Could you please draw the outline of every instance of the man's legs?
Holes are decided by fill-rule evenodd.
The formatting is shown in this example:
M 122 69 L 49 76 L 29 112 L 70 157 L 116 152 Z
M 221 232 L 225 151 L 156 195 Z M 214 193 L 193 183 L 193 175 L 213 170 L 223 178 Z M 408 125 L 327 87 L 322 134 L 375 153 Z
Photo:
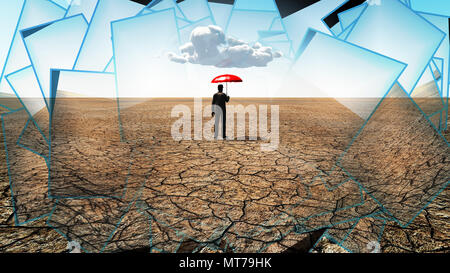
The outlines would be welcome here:
M 214 137 L 217 141 L 218 137 L 219 131 L 219 126 L 221 118 L 221 111 L 216 111 L 215 114 L 215 122 L 214 133 Z
M 226 109 L 221 109 L 223 108 L 216 106 L 212 106 L 214 107 L 215 117 L 214 138 L 217 139 L 218 139 L 219 129 L 219 125 L 221 122 L 222 126 L 222 138 L 225 139 L 226 139 Z
M 223 116 L 222 121 L 223 137 L 224 141 L 226 138 L 226 109 L 224 109 L 222 110 L 223 114 L 222 114 Z

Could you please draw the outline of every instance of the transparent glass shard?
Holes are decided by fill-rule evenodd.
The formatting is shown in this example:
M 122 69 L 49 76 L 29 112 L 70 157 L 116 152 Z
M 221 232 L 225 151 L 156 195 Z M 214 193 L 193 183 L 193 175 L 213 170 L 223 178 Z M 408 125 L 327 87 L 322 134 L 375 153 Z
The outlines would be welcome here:
M 423 72 L 443 40 L 446 35 L 441 30 L 424 19 L 399 1 L 383 1 L 383 5 L 369 5 L 365 10 L 348 36 L 347 41 L 368 49 L 390 57 L 405 63 L 408 65 L 398 81 L 403 87 L 410 94 L 420 78 Z
M 439 72 L 442 76 L 444 70 L 443 67 L 444 63 L 442 62 L 445 61 L 441 58 L 436 58 L 435 56 L 432 61 L 435 67 Z
M 247 42 L 256 42 L 258 39 L 258 31 L 263 30 L 268 30 L 270 27 L 274 19 L 279 17 L 278 11 L 275 12 L 271 11 L 264 12 L 252 11 L 248 11 L 234 10 L 231 15 L 229 23 L 226 29 L 227 35 L 239 39 L 244 40 Z
M 258 31 L 258 34 L 260 38 L 260 40 L 265 41 L 270 41 L 281 42 L 279 41 L 289 42 L 289 40 L 285 32 L 281 31 Z
M 250 10 L 255 11 L 253 10 L 266 11 L 278 11 L 278 9 L 274 0 L 261 0 L 257 1 L 247 0 L 236 0 L 234 4 L 234 9 L 246 10 Z
M 179 9 L 180 8 L 187 20 L 189 20 L 193 22 L 197 21 L 206 17 L 212 17 L 212 21 L 214 21 L 213 17 L 212 16 L 210 8 L 208 4 L 207 0 L 184 0 L 178 4 Z
M 10 48 L 12 47 L 12 43 L 20 17 L 21 16 L 25 0 L 20 0 L 18 1 L 2 1 L 0 4 L 0 19 L 1 17 L 0 32 L 2 34 L 0 37 L 0 73 L 2 73 L 4 66 L 10 52 Z M 0 77 L 0 81 L 3 79 Z M 0 92 L 4 92 L 1 89 Z
M 436 52 L 433 59 L 437 65 L 441 72 L 441 77 L 440 81 L 442 82 L 441 86 L 443 86 L 438 90 L 441 92 L 441 96 L 444 100 L 444 104 L 449 92 L 449 85 L 450 63 L 450 41 L 449 20 L 447 17 L 427 14 L 426 14 L 422 14 L 422 16 L 437 27 L 446 34 L 446 37 L 439 48 Z M 445 129 L 445 126 L 442 128 Z
M 104 73 L 105 72 L 113 73 L 115 72 L 115 68 L 114 59 L 111 60 L 111 61 L 105 69 Z
M 51 0 L 53 2 L 61 7 L 61 8 L 66 9 L 68 8 L 72 1 L 73 2 L 76 4 L 79 2 L 82 2 L 79 0 Z
M 33 33 L 27 36 L 22 32 L 24 42 L 38 80 L 42 93 L 47 100 L 50 98 L 50 69 L 54 68 L 65 69 L 71 69 L 75 62 L 79 50 L 82 44 L 83 38 L 88 27 L 84 18 L 81 14 L 61 20 L 56 21 Z M 48 50 L 42 50 L 45 46 Z
M 340 167 L 336 166 L 335 166 L 329 171 L 325 171 L 320 175 L 320 179 L 324 182 L 328 190 L 332 190 L 347 182 L 350 178 Z
M 49 190 L 53 198 L 78 198 L 111 197 L 120 198 L 126 193 L 127 178 L 130 164 L 131 146 L 127 143 L 121 141 L 117 102 L 115 98 L 115 79 L 113 74 L 107 73 L 94 73 L 70 71 L 53 71 L 52 79 L 57 79 L 57 83 L 53 86 L 51 103 L 53 104 L 52 111 L 51 128 L 50 173 Z
M 441 73 L 440 72 L 436 67 L 433 61 L 431 61 L 429 65 L 426 68 L 421 76 L 421 77 L 417 83 L 416 87 L 410 95 L 411 97 L 413 94 L 413 92 L 416 92 L 416 89 L 432 81 L 434 81 L 435 87 L 433 87 L 437 89 L 437 94 L 436 96 L 436 92 L 421 92 L 423 93 L 425 97 L 435 96 L 436 97 L 440 97 L 441 90 L 439 84 L 439 83 L 442 79 Z
M 409 7 L 410 5 L 409 0 L 398 0 L 400 1 Z
M 12 202 L 14 209 L 14 216 L 16 225 L 21 225 L 48 216 L 52 208 L 53 202 L 48 196 L 48 169 L 46 160 L 37 154 L 18 145 L 19 138 L 29 119 L 28 114 L 23 110 L 19 110 L 1 115 L 4 141 L 9 179 L 12 197 Z
M 435 80 L 436 80 L 440 94 L 441 97 L 443 97 L 442 89 L 443 87 L 443 70 L 444 60 L 441 58 L 433 58 L 430 64 L 433 74 Z
M 223 29 L 225 29 L 225 28 L 227 24 L 229 16 L 230 17 L 233 6 L 231 5 L 211 2 L 209 5 L 211 9 L 212 15 L 217 25 Z
M 442 100 L 435 76 L 432 72 L 431 66 L 428 66 L 421 79 L 416 87 L 411 94 L 411 96 L 425 114 L 428 116 L 436 113 L 442 111 L 444 105 L 444 101 Z
M 170 61 L 167 55 L 170 52 L 178 52 L 180 47 L 178 30 L 176 25 L 174 9 L 171 9 L 133 18 L 117 21 L 112 24 L 115 62 L 117 78 L 117 90 L 120 100 L 122 128 L 127 140 L 133 140 L 126 137 L 127 134 L 141 134 L 130 129 L 134 122 L 132 119 L 128 120 L 125 116 L 125 112 L 122 111 L 125 104 L 123 98 L 169 97 L 179 93 L 179 90 L 184 90 L 188 89 L 185 66 L 174 62 Z M 149 25 L 158 25 L 161 27 L 155 28 L 148 28 Z M 142 137 L 148 136 L 148 132 L 142 132 Z
M 339 39 L 346 40 L 347 37 L 351 31 L 353 27 L 356 22 L 354 23 L 345 29 L 337 36 Z
M 441 112 L 435 113 L 430 116 L 429 117 L 430 121 L 435 127 L 440 129 L 441 123 L 442 110 Z
M 339 24 L 337 24 L 330 29 L 332 33 L 336 36 L 338 36 L 342 31 L 342 26 Z
M 447 97 L 445 111 L 443 114 L 443 118 L 441 120 L 441 126 L 442 130 L 447 130 L 448 126 L 448 122 L 449 108 L 449 99 L 447 95 Z
M 346 151 L 338 164 L 356 180 L 371 197 L 376 199 L 391 216 L 402 226 L 406 226 L 448 185 L 450 174 L 449 154 L 450 150 L 449 144 L 424 115 L 413 101 L 403 90 L 393 89 L 380 104 Z
M 412 9 L 416 11 L 434 14 L 450 17 L 450 6 L 448 2 L 449 1 L 441 0 L 430 0 L 426 1 L 416 0 L 409 0 L 410 2 L 411 9 Z
M 163 0 L 161 1 L 153 1 L 155 2 L 154 4 L 152 3 L 149 8 L 152 10 L 150 11 L 161 11 L 167 9 L 173 8 L 175 11 L 177 17 L 182 18 L 186 20 L 188 20 L 188 19 L 184 14 L 180 8 L 179 5 L 176 4 L 176 1 L 172 0 Z
M 57 91 L 58 98 L 104 98 L 115 99 L 117 96 L 115 86 L 115 76 L 113 73 L 103 72 L 94 72 L 70 70 L 59 70 L 60 73 L 58 81 L 57 90 L 52 90 L 52 92 Z
M 368 1 L 362 0 L 349 0 L 351 1 L 347 1 L 334 10 L 330 11 L 322 20 L 327 27 L 329 29 L 330 29 L 337 24 L 342 24 L 340 21 L 340 14 L 343 13 L 347 12 L 351 14 L 355 12 L 353 11 L 358 8 L 359 4 L 360 5 L 368 4 L 364 2 L 369 2 L 369 4 L 372 4 Z
M 111 33 L 111 27 L 110 22 L 124 18 L 137 15 L 143 8 L 142 5 L 126 0 L 116 0 L 114 1 L 99 1 L 90 23 L 89 29 L 84 38 L 84 42 L 77 58 L 76 64 L 73 68 L 78 70 L 101 71 L 105 68 L 112 56 Z
M 323 0 L 318 2 L 284 18 L 282 20 L 289 37 L 292 41 L 292 46 L 296 52 L 297 51 L 309 28 L 312 28 L 330 34 L 327 26 L 323 23 L 322 18 L 326 17 L 330 13 L 347 1 L 345 0 Z
M 263 38 L 267 43 L 269 39 L 273 41 L 272 47 L 276 50 L 282 51 L 286 57 L 291 58 L 292 54 L 291 42 L 282 23 L 279 11 L 274 0 L 267 1 L 267 3 L 271 5 L 259 5 L 260 3 L 244 1 L 239 3 L 236 2 L 224 32 L 229 36 L 245 41 L 251 44 L 258 41 L 262 42 Z M 276 38 L 276 34 L 285 37 Z M 286 42 L 287 43 L 277 43 L 281 41 Z M 274 29 L 275 28 L 280 28 L 280 30 Z M 254 9 L 249 8 L 254 6 Z M 238 6 L 243 8 L 237 8 Z
M 355 7 L 338 14 L 339 20 L 343 30 L 344 29 L 345 29 L 353 23 L 354 23 L 367 7 L 369 5 L 366 3 L 363 4 Z
M 36 125 L 33 118 L 29 118 L 26 125 L 21 133 L 17 142 L 17 144 L 23 148 L 28 150 L 42 157 L 47 160 L 49 152 L 49 146 L 47 138 L 44 137 L 40 129 Z
M 176 11 L 177 17 L 176 15 L 178 27 L 180 28 L 180 29 L 188 26 L 192 24 L 193 22 L 187 19 L 186 18 L 179 8 L 178 5 L 172 5 L 175 7 L 169 7 L 172 8 Z M 159 11 L 165 9 L 156 9 L 154 10 L 147 8 L 140 13 L 140 15 L 143 15 Z
M 297 86 L 301 89 L 310 86 L 314 86 L 331 97 L 336 98 L 345 106 L 365 120 L 378 102 L 391 88 L 404 69 L 405 65 L 397 61 L 348 43 L 328 35 L 310 30 L 309 34 L 300 48 L 300 55 L 291 69 L 298 77 Z
M 5 93 L 1 93 L 0 96 L 0 107 L 2 107 L 2 111 L 8 112 L 11 111 L 16 110 L 23 107 L 22 103 L 19 100 L 15 95 L 13 95 Z
M 271 31 L 285 31 L 282 21 L 282 19 L 280 18 L 275 18 L 270 28 Z
M 82 13 L 88 22 L 90 22 L 95 10 L 99 0 L 81 0 L 83 1 L 78 0 L 74 0 L 68 9 L 66 16 L 67 17 L 68 17 Z
M 349 234 L 358 222 L 358 220 L 354 221 L 351 221 L 338 224 L 330 228 L 329 228 L 324 232 L 322 236 L 322 240 L 326 238 L 327 239 L 334 243 L 338 244 L 340 247 L 340 243 L 345 240 L 345 239 Z M 321 240 L 317 241 L 320 242 Z
M 50 1 L 44 0 L 34 0 L 32 1 L 26 1 L 19 24 L 18 25 L 11 47 L 9 55 L 7 59 L 1 75 L 2 79 L 0 83 L 0 91 L 11 94 L 15 94 L 4 78 L 5 76 L 25 67 L 30 65 L 29 58 L 21 37 L 20 30 L 26 29 L 35 26 L 48 22 L 56 20 L 64 17 L 65 11 Z
M 12 89 L 17 97 L 23 105 L 30 118 L 31 118 L 36 122 L 38 127 L 47 138 L 48 136 L 48 129 L 49 113 L 46 107 L 46 103 L 41 90 L 33 69 L 30 65 L 27 67 L 9 75 L 6 78 Z M 36 119 L 36 115 L 40 115 L 40 119 Z
M 177 21 L 178 25 L 179 28 L 183 28 L 188 26 L 193 23 L 185 19 L 183 19 L 179 17 L 177 17 Z

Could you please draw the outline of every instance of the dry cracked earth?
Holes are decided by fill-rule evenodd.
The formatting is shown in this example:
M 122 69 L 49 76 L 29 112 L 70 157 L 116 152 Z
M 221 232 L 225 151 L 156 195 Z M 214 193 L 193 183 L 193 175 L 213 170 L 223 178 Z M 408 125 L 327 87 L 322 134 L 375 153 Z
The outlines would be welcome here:
M 362 132 L 363 120 L 333 99 L 232 99 L 231 105 L 269 105 L 268 121 L 270 129 L 270 105 L 279 105 L 280 143 L 275 151 L 261 151 L 261 144 L 269 142 L 262 137 L 251 141 L 247 133 L 245 140 L 172 140 L 171 127 L 178 117 L 171 118 L 171 109 L 180 103 L 193 109 L 193 99 L 121 100 L 119 117 L 115 101 L 104 99 L 57 99 L 51 125 L 48 129 L 48 115 L 41 111 L 31 121 L 23 109 L 3 116 L 2 125 L 6 145 L 0 152 L 0 252 L 67 252 L 67 241 L 77 241 L 85 252 L 120 252 L 124 251 L 169 252 L 367 252 L 377 251 L 386 252 L 450 252 L 450 193 L 447 185 L 449 174 L 448 146 L 408 100 L 399 98 L 387 100 Z M 6 102 L 12 108 L 20 108 L 17 101 L 10 99 Z M 210 100 L 203 100 L 203 106 L 209 104 Z M 205 124 L 211 117 L 203 117 Z M 381 167 L 384 172 L 374 172 Z

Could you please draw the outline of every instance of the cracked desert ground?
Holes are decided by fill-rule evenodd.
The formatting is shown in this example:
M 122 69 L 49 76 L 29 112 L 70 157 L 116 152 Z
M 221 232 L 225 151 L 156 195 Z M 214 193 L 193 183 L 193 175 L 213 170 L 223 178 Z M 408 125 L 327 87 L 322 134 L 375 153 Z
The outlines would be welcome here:
M 366 245 L 382 234 L 380 242 L 382 252 L 450 252 L 450 192 L 448 187 L 406 227 L 402 228 L 399 224 L 383 214 L 379 205 L 352 180 L 347 181 L 339 171 L 333 171 L 335 163 L 364 123 L 363 119 L 332 99 L 255 99 L 231 98 L 230 105 L 280 105 L 280 145 L 275 151 L 262 152 L 260 147 L 262 140 L 174 141 L 171 135 L 171 126 L 179 118 L 171 118 L 171 110 L 175 105 L 184 104 L 193 109 L 193 99 L 181 99 L 122 100 L 120 108 L 121 131 L 119 128 L 116 101 L 105 99 L 58 99 L 53 114 L 50 184 L 45 160 L 37 154 L 48 155 L 49 148 L 32 123 L 22 132 L 29 118 L 23 110 L 6 116 L 2 124 L 5 128 L 13 187 L 10 188 L 4 145 L 0 152 L 0 252 L 65 252 L 68 239 L 80 242 L 84 251 L 95 252 L 145 251 L 156 252 L 307 252 L 314 246 L 312 252 L 340 252 L 346 250 L 325 239 L 313 246 L 325 232 L 337 238 L 347 238 L 346 246 L 354 251 L 367 252 Z M 48 118 L 41 112 L 34 116 L 38 124 L 48 124 Z M 19 102 L 12 99 L 3 99 L 12 107 Z M 448 171 L 448 158 L 444 158 L 442 170 Z M 13 216 L 12 191 L 17 217 Z M 14 145 L 21 134 L 21 146 Z M 210 99 L 204 99 L 203 107 L 210 103 Z M 270 106 L 268 117 L 270 129 Z

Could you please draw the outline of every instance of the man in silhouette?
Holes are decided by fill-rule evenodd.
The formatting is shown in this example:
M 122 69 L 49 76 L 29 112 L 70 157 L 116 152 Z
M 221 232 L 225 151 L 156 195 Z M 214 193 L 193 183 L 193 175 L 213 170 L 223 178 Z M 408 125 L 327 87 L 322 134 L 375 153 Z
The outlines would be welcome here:
M 212 116 L 215 117 L 215 139 L 219 138 L 218 137 L 219 129 L 219 124 L 222 119 L 222 125 L 223 139 L 226 139 L 226 103 L 230 101 L 230 97 L 223 93 L 223 86 L 221 83 L 218 87 L 218 92 L 213 96 L 212 107 Z

